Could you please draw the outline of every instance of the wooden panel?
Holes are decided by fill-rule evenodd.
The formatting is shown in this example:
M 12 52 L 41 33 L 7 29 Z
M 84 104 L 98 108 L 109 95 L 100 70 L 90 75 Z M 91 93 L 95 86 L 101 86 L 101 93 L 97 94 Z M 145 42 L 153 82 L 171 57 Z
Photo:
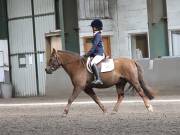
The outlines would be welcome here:
M 51 37 L 46 37 L 45 41 L 46 39 L 46 57 L 47 63 L 48 61 L 53 50 L 53 49 L 58 50 L 62 50 L 62 44 L 61 37 L 59 36 L 49 36 Z
M 110 39 L 109 37 L 103 37 L 104 51 L 106 55 L 111 56 L 111 52 Z
M 105 13 L 104 0 L 100 0 L 99 3 L 99 14 L 100 16 L 104 16 L 105 14 Z
M 90 0 L 89 3 L 90 16 L 88 16 L 94 18 L 92 17 L 96 16 L 95 9 L 95 1 L 97 0 Z
M 50 58 L 51 54 L 51 45 L 50 38 L 45 37 L 47 38 L 45 39 L 46 41 L 46 63 L 47 65 Z
M 104 0 L 104 16 L 105 18 L 110 17 L 109 10 L 109 5 L 108 0 Z
M 108 0 L 78 0 L 78 5 L 79 19 L 90 19 L 98 17 L 105 18 L 110 18 L 109 13 L 109 7 L 108 3 L 109 4 Z
M 59 36 L 54 36 L 56 37 L 51 37 L 51 53 L 53 49 L 53 48 L 57 50 L 62 50 L 62 46 L 61 39 Z
M 84 13 L 85 11 L 85 18 L 90 18 L 90 4 L 89 4 L 91 0 L 85 0 L 85 6 L 84 4 L 85 9 Z
M 99 12 L 100 8 L 100 4 L 99 0 L 96 0 L 95 3 L 95 12 L 94 10 L 95 14 L 95 17 L 100 17 L 100 13 Z
M 84 38 L 84 52 L 86 53 L 90 50 L 92 46 L 92 44 L 91 40 L 92 42 L 91 38 Z
M 84 0 L 79 0 L 77 1 L 78 3 L 78 12 L 79 18 L 84 18 L 85 16 L 85 14 L 84 9 L 85 11 L 84 4 Z

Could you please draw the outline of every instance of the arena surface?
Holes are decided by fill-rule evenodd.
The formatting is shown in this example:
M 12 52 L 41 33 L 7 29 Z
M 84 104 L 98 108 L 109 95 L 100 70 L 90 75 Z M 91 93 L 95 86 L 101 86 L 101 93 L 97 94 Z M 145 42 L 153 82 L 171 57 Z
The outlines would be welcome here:
M 114 104 L 114 100 L 103 98 L 104 104 L 107 108 L 109 112 L 107 115 L 103 115 L 100 109 L 95 103 L 88 99 L 88 103 L 86 99 L 78 99 L 72 106 L 69 115 L 65 118 L 61 117 L 66 101 L 64 100 L 41 98 L 28 98 L 6 99 L 0 99 L 0 135 L 180 135 L 180 97 L 176 96 L 172 96 L 168 97 L 166 96 L 164 97 L 160 97 L 155 100 L 151 102 L 154 108 L 154 112 L 152 113 L 148 112 L 144 106 L 140 98 L 125 98 L 124 102 L 121 104 L 120 109 L 118 113 L 113 115 L 110 114 Z

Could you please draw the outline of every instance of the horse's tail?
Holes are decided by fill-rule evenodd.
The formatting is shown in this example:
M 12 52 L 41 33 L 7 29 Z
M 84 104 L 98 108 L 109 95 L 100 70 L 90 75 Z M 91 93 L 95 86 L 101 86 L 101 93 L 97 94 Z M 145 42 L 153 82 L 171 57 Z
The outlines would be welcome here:
M 141 86 L 145 94 L 150 100 L 154 98 L 154 94 L 151 89 L 146 83 L 144 80 L 143 76 L 143 72 L 142 68 L 139 63 L 138 64 L 135 60 L 135 62 L 138 72 L 138 78 Z

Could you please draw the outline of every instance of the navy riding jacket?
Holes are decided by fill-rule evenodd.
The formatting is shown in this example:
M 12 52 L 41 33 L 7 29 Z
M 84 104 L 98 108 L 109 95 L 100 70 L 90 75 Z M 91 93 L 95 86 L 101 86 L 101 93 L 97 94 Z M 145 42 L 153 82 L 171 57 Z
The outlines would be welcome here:
M 92 41 L 93 46 L 92 47 L 87 54 L 88 56 L 95 57 L 97 55 L 103 55 L 104 51 L 104 49 L 102 39 L 101 32 L 97 32 L 94 36 L 93 40 Z

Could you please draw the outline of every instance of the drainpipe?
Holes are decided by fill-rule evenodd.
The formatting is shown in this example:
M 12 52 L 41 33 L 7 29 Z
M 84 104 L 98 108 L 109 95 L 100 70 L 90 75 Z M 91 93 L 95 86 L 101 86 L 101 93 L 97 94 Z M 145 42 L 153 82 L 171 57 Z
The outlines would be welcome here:
M 62 44 L 62 49 L 65 50 L 66 50 L 65 45 L 65 41 L 64 28 L 64 22 L 63 9 L 63 0 L 59 0 L 59 11 L 60 25 L 60 29 L 61 31 L 60 32 Z
M 31 5 L 32 13 L 32 17 L 33 31 L 34 46 L 35 63 L 35 67 L 36 75 L 36 81 L 37 93 L 38 97 L 40 93 L 39 92 L 39 83 L 38 68 L 37 53 L 36 38 L 35 20 L 34 7 L 34 0 L 31 0 Z
M 8 53 L 9 67 L 9 71 L 10 83 L 12 83 L 12 70 L 11 61 L 10 48 L 9 35 L 9 30 L 8 17 L 8 12 L 7 5 L 7 1 L 5 0 L 5 1 L 6 15 L 5 13 L 6 18 L 7 28 L 6 27 L 7 32 L 7 36 L 8 48 Z M 14 95 L 13 94 L 13 96 L 14 96 Z

